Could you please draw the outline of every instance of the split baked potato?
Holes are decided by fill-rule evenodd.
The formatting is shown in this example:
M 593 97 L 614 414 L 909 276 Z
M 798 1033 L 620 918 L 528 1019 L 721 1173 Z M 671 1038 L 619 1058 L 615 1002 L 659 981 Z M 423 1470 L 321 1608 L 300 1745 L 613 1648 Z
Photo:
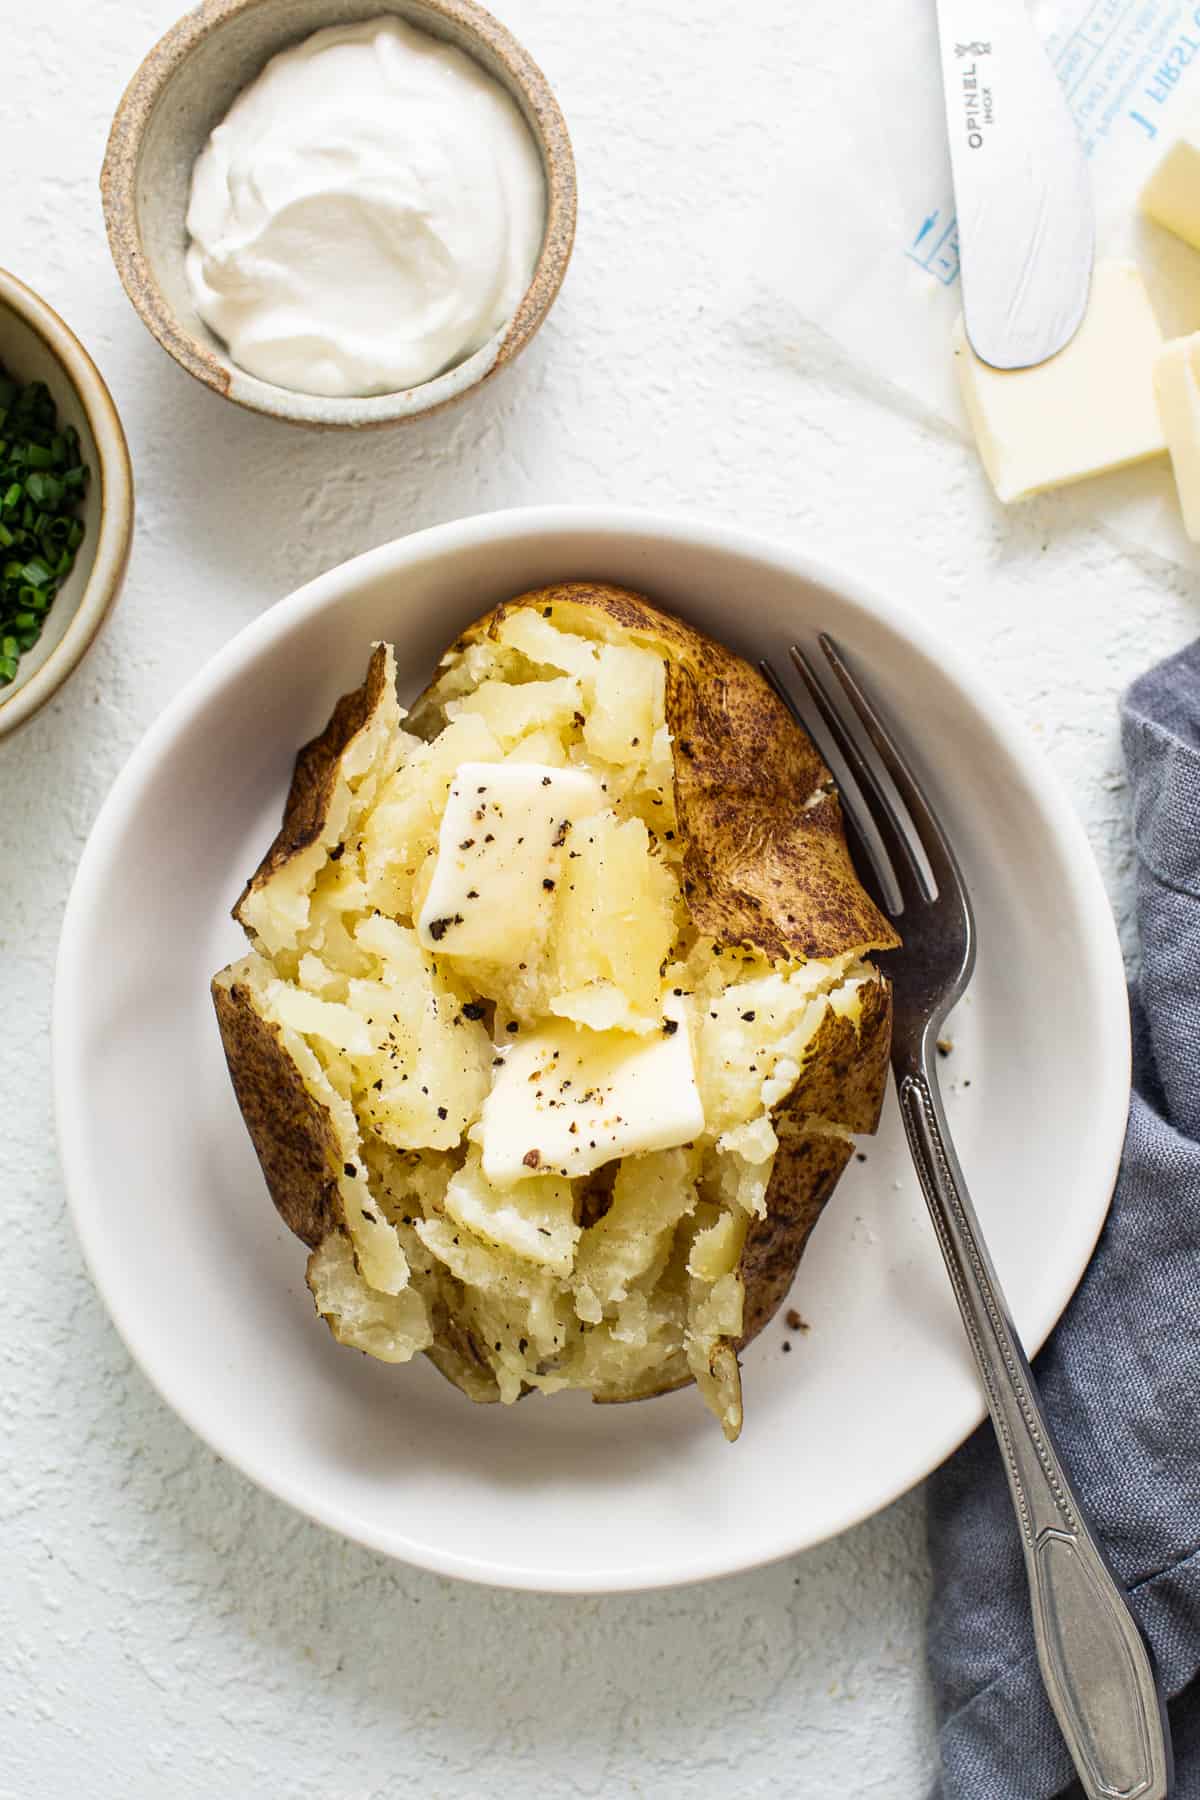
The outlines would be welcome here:
M 861 1133 L 874 1131 L 885 1089 L 891 1025 L 890 987 L 866 956 L 899 941 L 855 877 L 831 777 L 811 742 L 757 672 L 726 649 L 631 591 L 577 582 L 519 596 L 474 624 L 448 650 L 431 685 L 407 715 L 397 702 L 393 650 L 376 646 L 362 687 L 340 699 L 323 734 L 300 750 L 280 832 L 234 908 L 252 949 L 213 980 L 215 1008 L 236 1095 L 279 1215 L 309 1247 L 308 1287 L 337 1340 L 390 1363 L 424 1352 L 470 1398 L 486 1402 L 579 1387 L 601 1402 L 648 1398 L 694 1381 L 731 1440 L 743 1421 L 738 1353 L 781 1305 L 809 1236 Z

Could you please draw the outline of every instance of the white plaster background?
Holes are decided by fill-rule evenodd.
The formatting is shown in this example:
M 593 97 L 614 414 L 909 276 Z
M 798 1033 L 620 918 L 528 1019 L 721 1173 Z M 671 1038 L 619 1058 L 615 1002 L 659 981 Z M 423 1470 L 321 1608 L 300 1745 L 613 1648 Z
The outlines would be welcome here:
M 1132 894 L 1115 702 L 1126 679 L 1197 631 L 1196 582 L 1116 549 L 1073 498 L 1005 513 L 992 502 L 970 452 L 859 380 L 818 338 L 774 331 L 747 264 L 781 132 L 804 139 L 806 94 L 837 80 L 855 105 L 854 32 L 868 0 L 639 0 L 502 0 L 502 11 L 554 82 L 574 134 L 582 215 L 576 257 L 554 317 L 522 361 L 470 404 L 408 429 L 362 438 L 300 435 L 237 411 L 184 376 L 150 341 L 117 285 L 102 232 L 96 180 L 110 115 L 137 60 L 175 16 L 175 0 L 0 0 L 0 259 L 60 308 L 97 357 L 123 415 L 134 459 L 140 518 L 128 585 L 108 635 L 64 695 L 0 753 L 0 1049 L 3 1332 L 0 1345 L 0 1791 L 5 1800 L 174 1800 L 192 1796 L 349 1800 L 642 1795 L 671 1800 L 923 1794 L 932 1773 L 932 1728 L 921 1653 L 928 1580 L 918 1494 L 839 1540 L 776 1568 L 701 1589 L 590 1603 L 477 1591 L 392 1565 L 310 1526 L 222 1465 L 166 1411 L 124 1353 L 82 1267 L 68 1221 L 53 1143 L 46 1034 L 60 912 L 86 832 L 113 777 L 145 727 L 193 670 L 257 610 L 332 563 L 403 532 L 465 513 L 538 501 L 623 501 L 697 511 L 810 543 L 909 600 L 972 655 L 1037 732 L 1082 813 L 1125 930 Z

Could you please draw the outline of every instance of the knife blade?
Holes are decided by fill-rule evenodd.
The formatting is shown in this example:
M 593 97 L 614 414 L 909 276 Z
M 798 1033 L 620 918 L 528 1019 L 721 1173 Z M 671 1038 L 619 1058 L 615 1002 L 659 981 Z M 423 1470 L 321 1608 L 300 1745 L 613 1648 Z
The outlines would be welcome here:
M 942 69 L 958 227 L 964 320 L 967 337 L 980 360 L 1002 370 L 1036 366 L 1069 344 L 1086 312 L 1094 254 L 1094 217 L 1088 164 L 1062 88 L 1023 0 L 937 0 Z

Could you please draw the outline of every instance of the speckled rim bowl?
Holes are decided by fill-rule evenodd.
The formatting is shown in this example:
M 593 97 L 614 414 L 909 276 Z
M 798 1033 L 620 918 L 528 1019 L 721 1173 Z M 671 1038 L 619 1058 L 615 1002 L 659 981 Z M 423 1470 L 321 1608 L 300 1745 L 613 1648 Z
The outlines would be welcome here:
M 559 291 L 572 251 L 577 211 L 574 161 L 565 121 L 544 75 L 512 34 L 473 0 L 206 0 L 162 37 L 135 73 L 114 118 L 100 181 L 112 258 L 128 295 L 150 331 L 182 367 L 225 398 L 272 417 L 307 426 L 358 428 L 396 423 L 432 412 L 477 386 L 512 360 L 538 330 Z M 185 275 L 186 213 L 192 166 L 211 130 L 273 55 L 324 27 L 358 22 L 392 14 L 465 50 L 513 95 L 541 153 L 547 188 L 547 216 L 543 247 L 529 287 L 511 321 L 467 360 L 418 387 L 379 396 L 341 399 L 295 392 L 258 379 L 237 366 L 195 310 Z
M 66 683 L 96 638 L 120 590 L 129 556 L 134 514 L 132 472 L 124 433 L 109 390 L 87 351 L 55 311 L 25 284 L 0 268 L 0 359 L 19 380 L 44 379 L 55 401 L 61 421 L 78 429 L 82 455 L 92 472 L 81 511 L 86 531 L 71 573 L 55 599 L 38 644 L 21 659 L 15 682 L 0 691 L 0 739 L 26 722 Z

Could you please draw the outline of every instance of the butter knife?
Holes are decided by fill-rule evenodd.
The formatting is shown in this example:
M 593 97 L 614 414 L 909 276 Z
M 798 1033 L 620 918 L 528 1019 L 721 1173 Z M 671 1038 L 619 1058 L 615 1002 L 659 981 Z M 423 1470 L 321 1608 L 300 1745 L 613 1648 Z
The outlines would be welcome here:
M 1087 161 L 1064 93 L 1023 0 L 937 0 L 943 81 L 957 216 L 965 330 L 974 351 L 987 364 L 1005 370 L 1035 366 L 1056 354 L 1072 340 L 1086 312 L 1094 254 L 1094 214 Z

